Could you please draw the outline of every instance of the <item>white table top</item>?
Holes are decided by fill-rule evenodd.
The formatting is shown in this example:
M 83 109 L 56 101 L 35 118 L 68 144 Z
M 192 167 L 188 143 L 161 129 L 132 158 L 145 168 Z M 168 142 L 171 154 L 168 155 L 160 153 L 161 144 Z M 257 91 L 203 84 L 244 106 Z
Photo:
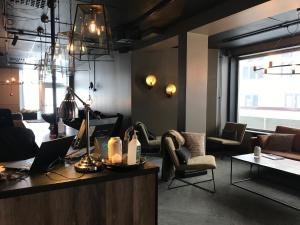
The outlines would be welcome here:
M 252 152 L 251 154 L 247 154 L 235 156 L 232 156 L 233 159 L 235 159 L 253 164 L 259 165 L 265 167 L 274 169 L 278 170 L 297 175 L 300 175 L 300 161 L 293 160 L 285 158 L 279 159 L 275 159 L 277 160 L 267 158 L 262 156 L 259 158 L 254 157 L 254 155 Z

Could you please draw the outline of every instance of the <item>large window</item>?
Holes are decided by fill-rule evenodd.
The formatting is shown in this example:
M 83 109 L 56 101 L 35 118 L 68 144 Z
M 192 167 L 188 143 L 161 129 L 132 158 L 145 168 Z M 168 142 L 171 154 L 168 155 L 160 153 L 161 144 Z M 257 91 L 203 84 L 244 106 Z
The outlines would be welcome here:
M 45 78 L 41 79 L 39 77 L 38 71 L 31 68 L 25 68 L 20 71 L 20 80 L 24 83 L 21 87 L 20 95 L 21 103 L 21 110 L 40 111 L 47 113 L 53 113 L 53 99 L 52 82 L 52 78 L 50 73 Z M 58 72 L 56 73 L 57 87 L 56 91 L 57 93 L 57 106 L 59 106 L 63 99 L 66 91 L 66 87 L 68 84 L 68 78 L 64 75 Z
M 279 75 L 264 74 L 264 70 L 253 72 L 253 66 L 260 68 L 266 68 L 270 61 L 275 65 L 296 64 L 300 64 L 300 51 L 293 51 L 284 53 L 246 59 L 240 59 L 239 62 L 238 117 L 238 122 L 246 123 L 248 128 L 267 130 L 274 130 L 277 125 L 282 125 L 294 127 L 300 127 L 300 75 L 283 75 L 291 73 L 292 67 L 281 67 L 270 69 L 272 74 L 281 74 Z M 296 69 L 296 73 L 300 73 L 300 68 L 293 68 Z

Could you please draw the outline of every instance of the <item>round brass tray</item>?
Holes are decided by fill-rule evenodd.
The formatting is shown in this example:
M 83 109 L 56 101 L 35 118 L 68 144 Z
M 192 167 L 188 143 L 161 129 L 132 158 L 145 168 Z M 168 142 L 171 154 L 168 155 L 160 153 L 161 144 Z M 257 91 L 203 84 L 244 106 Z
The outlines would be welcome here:
M 117 163 L 117 164 L 109 162 L 108 160 L 104 160 L 103 163 L 106 168 L 111 169 L 122 170 L 126 170 L 135 169 L 140 167 L 144 165 L 146 161 L 147 160 L 143 157 L 141 157 L 140 162 L 136 164 L 130 165 L 129 165 L 125 163 Z

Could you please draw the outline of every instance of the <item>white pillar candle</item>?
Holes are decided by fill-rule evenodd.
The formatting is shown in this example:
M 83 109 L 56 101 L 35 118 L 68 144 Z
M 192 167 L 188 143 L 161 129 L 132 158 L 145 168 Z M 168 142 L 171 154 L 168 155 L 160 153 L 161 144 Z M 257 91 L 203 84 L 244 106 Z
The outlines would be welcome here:
M 112 158 L 112 163 L 114 164 L 118 163 L 122 163 L 122 155 L 117 153 L 113 155 Z

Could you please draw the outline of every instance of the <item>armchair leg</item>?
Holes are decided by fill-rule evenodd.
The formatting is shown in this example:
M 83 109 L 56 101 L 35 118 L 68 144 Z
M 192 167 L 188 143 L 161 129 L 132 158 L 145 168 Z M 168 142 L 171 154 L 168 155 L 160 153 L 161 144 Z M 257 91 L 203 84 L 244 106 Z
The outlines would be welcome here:
M 214 172 L 212 168 L 212 177 L 211 179 L 195 182 L 193 183 L 178 177 L 174 176 L 170 182 L 168 186 L 168 188 L 169 190 L 178 188 L 188 186 L 193 186 L 199 189 L 201 189 L 207 191 L 211 193 L 216 193 L 215 181 L 214 176 Z M 196 184 L 198 184 L 208 182 L 209 182 L 212 181 L 213 183 L 213 190 L 208 189 L 200 186 Z M 172 185 L 175 179 L 176 180 L 180 181 L 186 184 L 176 186 L 172 186 Z
M 215 181 L 214 174 L 214 170 L 213 169 L 211 170 L 212 174 L 212 178 L 214 191 L 212 192 L 215 193 L 216 192 Z

